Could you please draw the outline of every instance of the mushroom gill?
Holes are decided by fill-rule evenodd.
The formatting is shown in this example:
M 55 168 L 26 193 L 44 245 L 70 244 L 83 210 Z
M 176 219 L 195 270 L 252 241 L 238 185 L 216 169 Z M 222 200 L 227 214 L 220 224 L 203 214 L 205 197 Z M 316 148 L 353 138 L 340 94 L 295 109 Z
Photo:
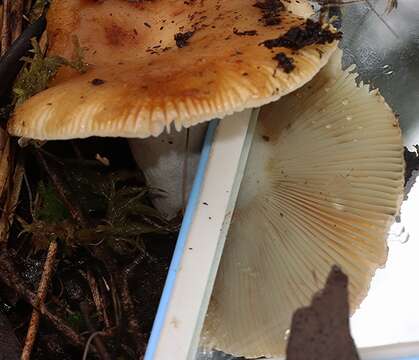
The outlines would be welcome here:
M 355 81 L 356 73 L 342 71 L 339 52 L 314 79 L 302 88 L 278 101 L 262 108 L 235 210 L 224 250 L 204 328 L 203 342 L 205 346 L 236 355 L 251 357 L 284 355 L 287 333 L 293 312 L 299 307 L 308 305 L 313 294 L 321 288 L 331 267 L 338 264 L 349 277 L 349 291 L 351 312 L 355 310 L 367 293 L 370 281 L 376 269 L 385 264 L 387 253 L 386 236 L 402 201 L 404 164 L 402 140 L 398 121 L 379 93 L 361 84 L 358 88 Z

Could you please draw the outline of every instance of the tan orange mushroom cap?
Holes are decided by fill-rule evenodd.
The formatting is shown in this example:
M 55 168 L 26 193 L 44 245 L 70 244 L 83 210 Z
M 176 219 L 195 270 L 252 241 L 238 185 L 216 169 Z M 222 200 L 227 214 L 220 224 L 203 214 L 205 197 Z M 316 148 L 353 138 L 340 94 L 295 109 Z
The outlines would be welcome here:
M 246 108 L 259 106 L 277 99 L 301 86 L 312 78 L 327 61 L 335 48 L 338 35 L 331 29 L 308 19 L 312 14 L 312 9 L 306 0 L 188 0 L 137 0 L 54 0 L 48 14 L 49 54 L 71 58 L 74 50 L 72 36 L 76 35 L 84 51 L 84 59 L 88 66 L 87 73 L 81 74 L 68 68 L 61 69 L 48 89 L 34 96 L 17 108 L 9 124 L 9 132 L 14 135 L 40 139 L 63 139 L 93 136 L 118 136 L 142 138 L 159 135 L 165 128 L 169 129 L 173 123 L 177 130 L 217 117 L 221 117 Z

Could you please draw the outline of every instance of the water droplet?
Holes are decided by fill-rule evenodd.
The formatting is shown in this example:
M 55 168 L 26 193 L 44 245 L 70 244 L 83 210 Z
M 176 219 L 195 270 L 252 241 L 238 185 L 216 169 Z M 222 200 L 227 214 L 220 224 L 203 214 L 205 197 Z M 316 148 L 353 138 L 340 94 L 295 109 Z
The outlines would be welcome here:
M 398 242 L 402 244 L 407 243 L 409 239 L 410 235 L 406 230 L 406 229 L 403 224 L 399 222 L 395 222 L 390 228 L 388 240 L 393 242 Z
M 349 103 L 350 102 L 346 99 L 342 101 L 343 106 L 344 105 L 348 105 Z
M 329 124 L 325 126 L 327 130 L 328 129 L 331 129 L 332 127 L 333 126 Z
M 287 341 L 290 335 L 290 329 L 287 329 L 284 334 L 284 340 Z
M 350 115 L 346 116 L 346 120 L 349 121 L 351 121 L 353 119 L 352 116 L 348 116 Z

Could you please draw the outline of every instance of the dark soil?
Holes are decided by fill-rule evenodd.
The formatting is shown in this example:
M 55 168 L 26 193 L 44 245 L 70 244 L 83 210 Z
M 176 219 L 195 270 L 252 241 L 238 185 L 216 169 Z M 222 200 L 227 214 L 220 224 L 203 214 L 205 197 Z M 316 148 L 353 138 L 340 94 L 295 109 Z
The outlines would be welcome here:
M 295 68 L 294 61 L 293 59 L 285 55 L 285 54 L 281 52 L 277 54 L 272 58 L 278 62 L 278 67 L 284 69 L 282 70 L 286 73 L 290 73 Z
M 48 165 L 61 179 L 69 201 L 81 210 L 88 227 L 76 222 L 72 219 L 46 173 L 38 161 L 37 149 L 30 147 L 18 151 L 26 157 L 26 170 L 30 191 L 24 185 L 16 215 L 30 226 L 24 234 L 21 222 L 15 220 L 8 243 L 8 248 L 1 251 L 8 254 L 19 277 L 29 290 L 36 292 L 43 269 L 48 243 L 53 239 L 59 242 L 58 258 L 46 301 L 47 308 L 86 340 L 91 333 L 88 323 L 92 323 L 95 330 L 110 333 L 102 339 L 111 358 L 137 359 L 144 350 L 150 333 L 176 240 L 180 219 L 170 223 L 160 218 L 151 205 L 149 192 L 135 201 L 129 215 L 120 217 L 118 201 L 127 202 L 131 197 L 118 199 L 119 193 L 131 193 L 135 196 L 137 190 L 145 187 L 142 175 L 133 162 L 126 140 L 93 138 L 89 140 L 48 142 L 41 151 Z M 83 349 L 75 346 L 53 326 L 49 322 L 42 320 L 31 359 L 81 359 Z M 0 285 L 0 313 L 6 316 L 19 341 L 24 343 L 32 308 L 18 293 L 15 289 Z M 85 275 L 89 274 L 95 279 L 109 320 L 107 325 L 103 318 L 103 312 L 96 309 L 91 286 Z M 127 279 L 130 300 L 135 308 L 133 312 L 123 305 L 126 300 L 120 286 Z M 141 332 L 134 335 L 128 325 L 133 314 Z M 108 178 L 116 185 L 110 187 L 116 207 L 109 207 Z M 37 212 L 35 217 L 31 214 L 30 204 L 36 197 L 40 198 Z M 97 154 L 109 160 L 111 166 L 105 166 L 95 159 Z M 101 358 L 92 350 L 88 358 Z M 88 315 L 82 311 L 84 305 L 89 310 Z M 46 190 L 39 191 L 41 182 Z
M 330 43 L 341 38 L 342 34 L 341 32 L 333 32 L 327 28 L 323 28 L 321 23 L 313 20 L 307 19 L 305 25 L 291 28 L 287 33 L 280 37 L 264 41 L 263 45 L 270 49 L 279 47 L 283 47 L 294 50 L 299 50 L 307 46 L 318 44 L 323 44 Z

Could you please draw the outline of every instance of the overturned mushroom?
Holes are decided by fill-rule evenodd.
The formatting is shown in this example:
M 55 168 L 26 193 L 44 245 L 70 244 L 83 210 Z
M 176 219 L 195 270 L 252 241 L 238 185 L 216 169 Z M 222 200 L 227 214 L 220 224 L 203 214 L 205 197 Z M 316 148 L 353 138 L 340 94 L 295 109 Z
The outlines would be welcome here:
M 387 253 L 386 238 L 387 232 L 400 205 L 403 192 L 403 149 L 398 121 L 377 91 L 370 92 L 367 86 L 356 87 L 355 74 L 340 70 L 340 57 L 338 53 L 312 81 L 296 92 L 262 109 L 222 258 L 204 330 L 205 345 L 231 354 L 252 357 L 283 355 L 292 314 L 299 307 L 308 305 L 313 294 L 322 287 L 331 266 L 339 265 L 349 278 L 350 307 L 353 312 L 367 293 L 370 281 L 377 267 L 384 265 Z
M 313 11 L 306 0 L 245 0 L 136 1 L 122 0 L 63 0 L 53 1 L 48 14 L 49 54 L 71 59 L 73 52 L 72 39 L 75 35 L 84 50 L 84 60 L 89 66 L 83 75 L 69 68 L 62 68 L 48 89 L 34 96 L 17 108 L 8 126 L 9 132 L 14 135 L 38 139 L 64 139 L 94 136 L 120 136 L 130 138 L 144 138 L 160 135 L 166 128 L 168 133 L 173 125 L 177 130 L 248 108 L 262 105 L 277 99 L 301 86 L 312 78 L 328 60 L 340 35 L 331 28 L 309 19 Z M 137 158 L 145 156 L 147 151 L 140 143 Z M 185 147 L 181 143 L 176 151 Z

